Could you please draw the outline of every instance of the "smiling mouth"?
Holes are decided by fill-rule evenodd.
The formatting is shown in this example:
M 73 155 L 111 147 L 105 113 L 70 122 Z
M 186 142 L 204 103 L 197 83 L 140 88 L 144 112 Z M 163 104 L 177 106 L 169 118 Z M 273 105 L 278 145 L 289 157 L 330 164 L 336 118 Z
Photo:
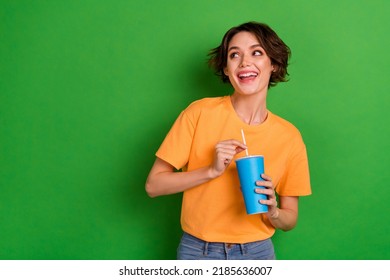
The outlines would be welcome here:
M 259 75 L 255 72 L 249 72 L 245 73 L 242 73 L 238 74 L 238 78 L 242 80 L 248 79 L 252 79 L 257 77 Z

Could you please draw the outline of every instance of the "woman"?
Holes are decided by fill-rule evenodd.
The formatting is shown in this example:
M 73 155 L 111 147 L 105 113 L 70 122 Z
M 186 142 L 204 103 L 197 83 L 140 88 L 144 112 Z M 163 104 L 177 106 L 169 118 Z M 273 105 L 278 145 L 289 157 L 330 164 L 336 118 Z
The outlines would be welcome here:
M 277 228 L 287 232 L 296 226 L 298 215 L 298 197 L 311 194 L 306 148 L 299 132 L 292 124 L 270 112 L 266 105 L 267 92 L 270 87 L 286 80 L 288 60 L 291 51 L 271 28 L 265 24 L 254 22 L 249 22 L 232 28 L 224 35 L 221 45 L 211 51 L 209 63 L 224 82 L 230 82 L 234 89 L 233 95 L 202 99 L 194 102 L 182 112 L 167 135 L 156 154 L 157 157 L 146 182 L 146 192 L 152 197 L 183 192 L 181 223 L 184 233 L 178 248 L 178 259 L 276 259 L 271 238 Z M 257 188 L 256 192 L 266 194 L 269 199 L 258 202 L 268 205 L 269 212 L 247 216 L 234 160 L 243 156 L 246 148 L 250 154 L 264 154 L 265 164 L 265 174 L 260 175 L 264 178 L 255 184 L 266 188 Z M 241 140 L 241 129 L 245 130 L 246 146 Z

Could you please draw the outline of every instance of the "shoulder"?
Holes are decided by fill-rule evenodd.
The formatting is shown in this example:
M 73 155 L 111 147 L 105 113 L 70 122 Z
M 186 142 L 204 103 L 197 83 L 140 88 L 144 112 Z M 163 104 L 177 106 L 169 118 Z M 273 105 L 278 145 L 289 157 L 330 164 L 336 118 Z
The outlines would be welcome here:
M 226 100 L 226 96 L 222 96 L 224 97 L 213 97 L 205 98 L 194 101 L 188 106 L 186 110 L 189 109 L 200 109 L 215 108 L 215 106 L 220 106 L 218 105 L 224 104 L 225 100 Z
M 272 119 L 273 128 L 283 135 L 284 135 L 291 138 L 298 138 L 298 139 L 302 138 L 299 129 L 293 124 L 289 121 L 271 112 L 269 112 L 270 115 Z
M 302 158 L 302 157 L 306 158 L 306 146 L 303 138 L 301 133 L 295 125 L 283 118 L 279 116 L 272 114 L 272 119 L 273 135 L 278 138 L 275 140 L 284 147 L 289 150 L 289 154 L 291 158 Z
M 192 115 L 198 115 L 206 112 L 215 111 L 219 109 L 217 108 L 224 108 L 226 103 L 226 96 L 222 96 L 224 97 L 213 97 L 200 99 L 192 102 L 184 111 L 185 114 Z

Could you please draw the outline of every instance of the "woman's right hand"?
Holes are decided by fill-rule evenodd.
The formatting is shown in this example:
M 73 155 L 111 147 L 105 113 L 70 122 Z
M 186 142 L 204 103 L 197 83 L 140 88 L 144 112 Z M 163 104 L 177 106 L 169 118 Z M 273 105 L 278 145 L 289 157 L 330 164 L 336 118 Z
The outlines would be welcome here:
M 182 192 L 196 186 L 204 183 L 223 174 L 223 173 L 235 155 L 245 150 L 246 146 L 242 143 L 236 140 L 226 140 L 218 143 L 215 147 L 215 153 L 213 163 L 209 166 L 205 166 L 201 168 L 184 172 L 175 172 L 175 167 L 169 163 L 157 157 L 148 176 L 145 186 L 147 194 L 152 197 Z
M 215 153 L 213 162 L 211 166 L 210 166 L 213 177 L 217 177 L 223 174 L 223 173 L 230 164 L 233 159 L 235 155 L 247 149 L 247 146 L 238 140 L 231 139 L 229 140 L 225 140 L 217 143 L 215 147 Z

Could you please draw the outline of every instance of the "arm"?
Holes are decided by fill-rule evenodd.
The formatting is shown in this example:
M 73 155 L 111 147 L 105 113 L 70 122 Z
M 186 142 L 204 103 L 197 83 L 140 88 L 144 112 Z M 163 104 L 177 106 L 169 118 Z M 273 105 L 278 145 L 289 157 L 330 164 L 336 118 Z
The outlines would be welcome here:
M 264 186 L 266 189 L 256 189 L 256 192 L 259 193 L 266 194 L 268 197 L 268 199 L 259 201 L 264 204 L 268 205 L 269 209 L 266 215 L 269 219 L 272 225 L 276 228 L 286 231 L 293 229 L 296 225 L 298 217 L 298 206 L 299 196 L 279 196 L 280 203 L 280 207 L 278 208 L 275 192 L 275 188 L 270 177 L 264 174 L 262 176 L 265 181 L 258 181 L 255 183 L 259 186 Z
M 156 196 L 172 194 L 184 191 L 188 189 L 208 181 L 213 178 L 213 174 L 211 168 L 207 167 L 201 168 L 193 171 L 187 172 L 174 172 L 174 168 L 170 163 L 166 162 L 159 158 L 156 159 L 147 179 L 146 184 L 146 190 L 147 194 L 151 197 L 156 197 Z
M 274 227 L 285 231 L 291 230 L 296 226 L 298 218 L 298 211 L 299 195 L 307 195 L 311 193 L 310 184 L 310 180 L 307 155 L 305 146 L 299 133 L 294 141 L 290 157 L 287 163 L 285 175 L 280 180 L 281 187 L 288 185 L 291 190 L 291 183 L 296 191 L 297 196 L 279 196 L 280 207 L 279 209 L 275 194 L 275 187 L 270 177 L 264 174 L 262 175 L 263 181 L 258 181 L 257 185 L 266 187 L 265 191 L 258 189 L 258 192 L 266 194 L 269 198 L 261 202 L 269 206 L 269 211 L 267 214 L 268 219 Z
M 294 228 L 296 225 L 298 217 L 298 203 L 299 197 L 295 196 L 294 197 L 286 196 L 287 197 L 280 196 L 280 208 L 276 208 L 274 214 L 269 214 L 268 217 L 273 226 L 280 229 L 284 231 L 288 231 Z
M 220 142 L 216 145 L 214 159 L 211 165 L 194 170 L 185 172 L 175 172 L 175 168 L 167 162 L 159 158 L 156 159 L 147 179 L 145 188 L 149 196 L 152 197 L 177 193 L 181 192 L 211 180 L 222 175 L 233 158 L 236 154 L 246 149 L 245 145 L 239 141 L 235 140 L 226 140 Z

